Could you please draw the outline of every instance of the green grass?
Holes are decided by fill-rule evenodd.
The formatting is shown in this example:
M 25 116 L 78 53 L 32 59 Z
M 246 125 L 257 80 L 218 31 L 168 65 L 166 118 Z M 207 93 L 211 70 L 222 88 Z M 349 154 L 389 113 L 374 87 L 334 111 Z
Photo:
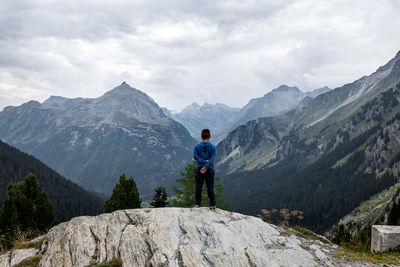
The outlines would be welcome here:
M 299 226 L 294 226 L 293 229 L 295 231 L 293 231 L 295 235 L 308 239 L 314 240 L 318 240 L 326 244 L 328 244 L 331 242 L 325 238 L 326 237 L 321 236 L 306 228 Z
M 350 248 L 340 247 L 339 251 L 334 256 L 340 259 L 345 259 L 348 261 L 365 261 L 377 264 L 388 264 L 399 265 L 400 263 L 400 252 L 394 252 L 396 251 L 381 253 L 376 253 L 361 251 L 357 251 Z
M 345 245 L 340 245 L 338 251 L 334 255 L 337 259 L 344 260 L 351 262 L 356 261 L 360 261 L 369 262 L 377 264 L 387 264 L 400 265 L 400 247 L 392 251 L 387 252 L 383 253 L 372 253 L 368 248 L 367 252 L 364 248 L 366 246 L 359 246 L 361 247 L 354 246 L 350 247 Z M 288 228 L 288 234 L 294 234 L 297 236 L 311 240 L 318 240 L 326 244 L 330 243 L 330 241 L 323 237 L 303 227 L 296 226 L 292 229 Z M 307 250 L 307 247 L 303 245 L 302 248 Z
M 239 168 L 243 166 L 245 170 L 252 170 L 264 165 L 268 162 L 274 157 L 277 150 L 277 146 L 276 144 L 274 145 L 269 145 L 265 147 L 259 148 L 256 149 L 245 155 L 233 160 L 229 165 L 229 173 L 231 173 L 235 171 Z
M 281 226 L 282 228 L 286 230 L 285 235 L 295 235 L 302 238 L 310 240 L 318 240 L 325 244 L 331 244 L 331 242 L 329 240 L 322 236 L 317 234 L 310 230 L 300 226 L 295 226 L 292 228 L 287 227 L 285 226 Z
M 355 244 L 354 243 L 348 244 L 342 244 L 334 255 L 335 258 L 342 261 L 344 260 L 350 263 L 355 261 L 368 262 L 378 264 L 387 264 L 400 265 L 400 246 L 397 248 L 395 250 L 383 253 L 372 253 L 369 248 L 365 249 L 367 246 L 364 244 L 359 243 Z M 294 235 L 310 240 L 318 240 L 326 244 L 332 244 L 329 240 L 324 237 L 317 234 L 305 228 L 298 226 L 292 227 L 294 228 L 283 227 L 286 231 L 285 235 Z M 306 250 L 311 249 L 305 245 L 299 245 Z

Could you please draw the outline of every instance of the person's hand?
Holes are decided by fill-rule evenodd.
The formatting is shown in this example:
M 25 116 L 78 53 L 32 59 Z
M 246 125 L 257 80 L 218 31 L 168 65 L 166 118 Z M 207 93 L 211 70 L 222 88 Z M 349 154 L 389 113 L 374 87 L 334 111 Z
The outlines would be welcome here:
M 200 171 L 200 173 L 204 173 L 203 174 L 205 173 L 207 169 L 203 167 Z
M 210 160 L 206 160 L 206 164 L 208 161 Z

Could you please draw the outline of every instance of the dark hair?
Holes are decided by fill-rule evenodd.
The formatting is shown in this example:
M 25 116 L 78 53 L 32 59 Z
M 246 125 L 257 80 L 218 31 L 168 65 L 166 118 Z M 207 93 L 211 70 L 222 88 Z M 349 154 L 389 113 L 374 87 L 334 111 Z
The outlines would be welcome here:
M 203 129 L 201 132 L 201 137 L 204 141 L 204 139 L 209 139 L 211 137 L 210 130 L 208 129 Z

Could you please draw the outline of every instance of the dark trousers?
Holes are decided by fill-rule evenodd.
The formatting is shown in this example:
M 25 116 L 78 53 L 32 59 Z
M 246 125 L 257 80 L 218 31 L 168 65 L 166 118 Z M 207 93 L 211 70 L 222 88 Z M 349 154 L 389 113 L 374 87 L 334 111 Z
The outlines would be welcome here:
M 212 168 L 208 168 L 204 174 L 199 172 L 200 171 L 202 167 L 197 167 L 195 173 L 195 204 L 197 205 L 201 205 L 202 193 L 202 191 L 204 180 L 206 184 L 209 201 L 210 206 L 215 206 L 216 204 L 215 196 L 214 191 L 214 171 Z

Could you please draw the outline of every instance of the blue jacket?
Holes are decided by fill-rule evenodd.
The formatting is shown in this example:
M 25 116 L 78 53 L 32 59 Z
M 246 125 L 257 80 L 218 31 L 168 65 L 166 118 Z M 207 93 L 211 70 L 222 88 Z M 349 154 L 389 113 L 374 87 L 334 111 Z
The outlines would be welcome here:
M 197 144 L 194 148 L 193 157 L 196 162 L 196 167 L 212 168 L 214 167 L 214 163 L 216 155 L 216 148 L 212 143 L 208 142 L 201 141 L 201 142 Z M 208 160 L 208 162 L 205 161 Z

